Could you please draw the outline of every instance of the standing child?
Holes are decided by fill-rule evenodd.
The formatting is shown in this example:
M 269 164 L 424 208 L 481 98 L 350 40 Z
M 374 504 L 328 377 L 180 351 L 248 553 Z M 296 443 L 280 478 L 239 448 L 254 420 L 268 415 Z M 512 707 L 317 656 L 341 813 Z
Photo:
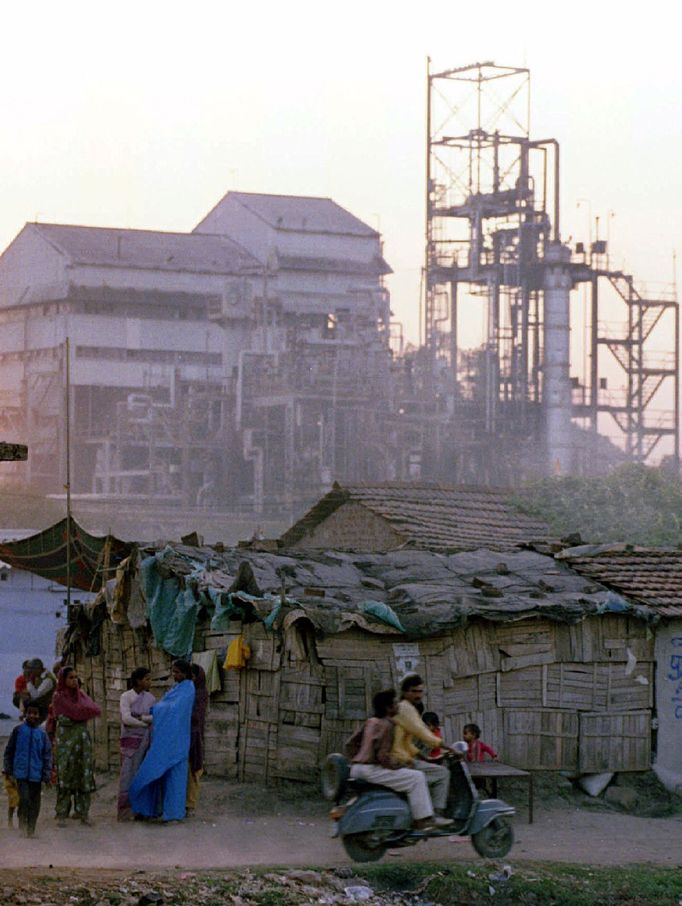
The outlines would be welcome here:
M 442 739 L 442 734 L 439 717 L 435 712 L 424 712 L 421 719 L 435 737 Z M 443 751 L 440 746 L 430 750 L 426 757 L 431 761 L 439 761 L 443 756 Z
M 41 714 L 39 707 L 29 703 L 26 707 L 24 722 L 13 730 L 4 753 L 3 771 L 5 775 L 14 778 L 18 786 L 19 798 L 18 812 L 20 829 L 25 836 L 33 838 L 41 804 L 41 784 L 50 780 L 52 761 L 51 745 L 46 733 L 40 726 Z
M 479 726 L 474 723 L 469 723 L 464 726 L 463 731 L 463 739 L 468 743 L 468 750 L 466 758 L 467 762 L 484 762 L 486 753 L 493 759 L 497 759 L 497 753 L 488 745 L 480 739 L 481 731 Z

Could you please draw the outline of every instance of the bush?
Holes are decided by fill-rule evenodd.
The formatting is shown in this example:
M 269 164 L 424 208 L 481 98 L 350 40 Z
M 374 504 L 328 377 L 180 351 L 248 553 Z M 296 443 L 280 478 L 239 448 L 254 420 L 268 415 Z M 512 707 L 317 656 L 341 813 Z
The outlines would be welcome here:
M 667 469 L 628 464 L 619 467 L 605 477 L 586 478 L 578 477 L 556 477 L 528 484 L 517 493 L 515 503 L 522 512 L 541 518 L 548 523 L 553 533 L 560 537 L 579 532 L 584 541 L 593 543 L 624 542 L 644 546 L 676 546 L 682 542 L 682 481 Z

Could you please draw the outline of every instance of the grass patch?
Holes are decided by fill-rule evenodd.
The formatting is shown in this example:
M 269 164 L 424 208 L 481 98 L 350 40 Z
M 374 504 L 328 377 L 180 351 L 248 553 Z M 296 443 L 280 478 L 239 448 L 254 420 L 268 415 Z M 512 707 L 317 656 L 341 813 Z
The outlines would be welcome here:
M 362 870 L 363 877 L 377 890 L 418 893 L 424 902 L 456 905 L 476 906 L 493 902 L 499 906 L 616 906 L 678 906 L 682 898 L 682 871 L 675 869 L 645 865 L 621 867 L 585 867 L 551 863 L 525 863 L 515 866 L 511 878 L 507 882 L 491 881 L 488 876 L 498 868 L 493 862 L 449 865 L 423 864 L 368 866 Z

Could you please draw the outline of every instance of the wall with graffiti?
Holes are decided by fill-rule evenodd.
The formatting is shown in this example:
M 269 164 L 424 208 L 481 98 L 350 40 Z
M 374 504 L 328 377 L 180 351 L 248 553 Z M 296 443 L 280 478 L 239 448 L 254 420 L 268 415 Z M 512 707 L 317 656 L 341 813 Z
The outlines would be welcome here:
M 676 620 L 667 625 L 658 625 L 656 632 L 655 654 L 657 663 L 656 674 L 656 705 L 658 725 L 657 754 L 654 769 L 661 780 L 669 790 L 682 793 L 682 620 Z

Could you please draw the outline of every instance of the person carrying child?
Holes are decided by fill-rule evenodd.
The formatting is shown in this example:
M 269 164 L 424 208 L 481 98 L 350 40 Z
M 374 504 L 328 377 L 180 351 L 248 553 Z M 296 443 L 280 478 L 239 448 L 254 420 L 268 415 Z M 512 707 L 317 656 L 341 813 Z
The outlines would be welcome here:
M 30 660 L 25 660 L 22 664 L 22 673 L 15 678 L 14 691 L 12 701 L 15 708 L 19 710 L 23 716 L 25 702 L 30 698 L 29 694 L 27 690 L 28 683 L 31 673 L 28 666 Z
M 19 796 L 18 813 L 20 830 L 24 836 L 33 837 L 41 805 L 41 783 L 49 783 L 52 766 L 52 754 L 51 745 L 46 733 L 39 725 L 41 721 L 41 712 L 37 704 L 26 704 L 24 721 L 12 731 L 4 753 L 3 773 L 16 781 Z
M 463 739 L 468 743 L 468 749 L 466 759 L 469 762 L 479 763 L 485 761 L 485 755 L 489 755 L 491 759 L 495 760 L 498 756 L 494 749 L 480 739 L 481 733 L 480 727 L 474 723 L 467 723 L 463 729 Z

